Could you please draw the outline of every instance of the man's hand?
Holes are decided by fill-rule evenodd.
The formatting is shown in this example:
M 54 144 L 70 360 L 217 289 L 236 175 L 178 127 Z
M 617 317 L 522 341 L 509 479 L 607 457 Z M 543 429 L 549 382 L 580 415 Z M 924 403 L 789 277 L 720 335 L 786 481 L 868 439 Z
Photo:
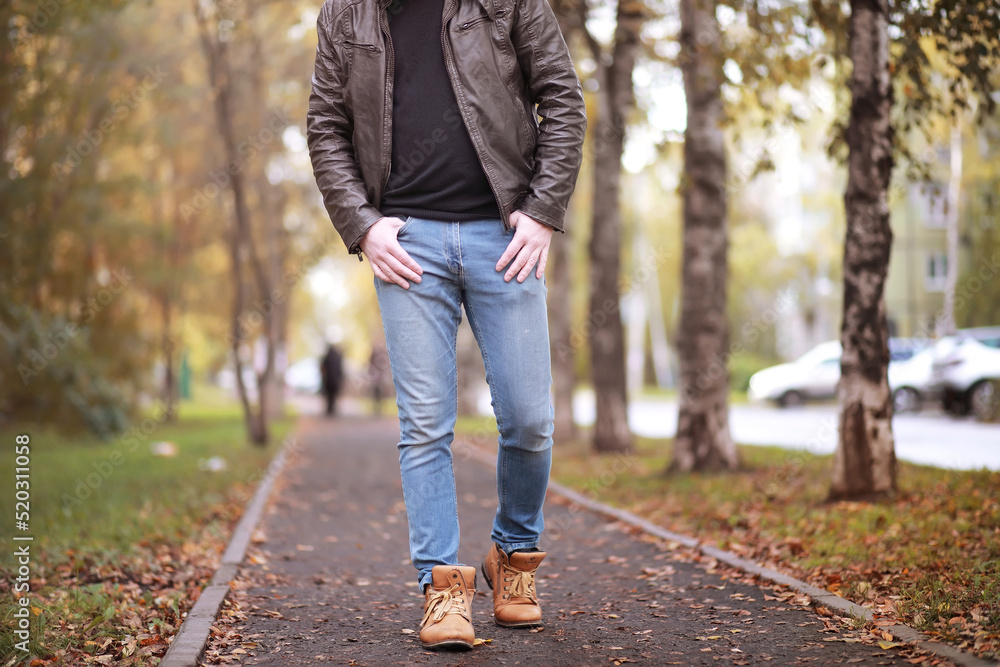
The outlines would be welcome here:
M 536 279 L 543 279 L 547 260 L 548 252 L 553 232 L 553 228 L 538 222 L 520 211 L 516 211 L 510 216 L 509 223 L 515 230 L 514 237 L 496 265 L 496 271 L 502 271 L 509 263 L 510 265 L 503 278 L 507 283 L 516 276 L 519 283 L 523 283 L 537 264 Z
M 397 239 L 398 230 L 404 225 L 404 221 L 394 217 L 383 217 L 370 227 L 360 242 L 361 250 L 367 257 L 375 275 L 384 282 L 397 284 L 405 289 L 409 289 L 409 282 L 419 283 L 421 279 L 422 269 L 401 246 Z

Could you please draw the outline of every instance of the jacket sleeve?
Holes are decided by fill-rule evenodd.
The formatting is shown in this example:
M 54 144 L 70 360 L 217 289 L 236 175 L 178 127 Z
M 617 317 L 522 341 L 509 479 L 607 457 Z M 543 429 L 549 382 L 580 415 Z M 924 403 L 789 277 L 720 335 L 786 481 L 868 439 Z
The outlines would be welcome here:
M 531 99 L 537 106 L 537 115 L 541 117 L 535 151 L 535 166 L 528 193 L 517 209 L 538 221 L 562 231 L 566 209 L 574 189 L 580 167 L 587 120 L 581 85 L 556 19 L 547 0 L 516 0 L 517 13 L 512 26 L 511 36 Z
M 360 253 L 360 241 L 369 228 L 383 216 L 369 201 L 365 185 L 355 154 L 353 143 L 353 122 L 346 110 L 343 95 L 344 75 L 334 49 L 331 34 L 330 3 L 323 5 L 317 24 L 318 42 L 307 120 L 307 141 L 316 181 L 331 220 L 351 253 Z

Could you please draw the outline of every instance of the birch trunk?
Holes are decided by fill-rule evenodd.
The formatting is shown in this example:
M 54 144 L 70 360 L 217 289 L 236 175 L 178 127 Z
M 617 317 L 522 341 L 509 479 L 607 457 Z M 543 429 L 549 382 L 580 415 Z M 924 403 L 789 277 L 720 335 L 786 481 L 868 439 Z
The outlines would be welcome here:
M 571 298 L 570 233 L 554 238 L 550 249 L 547 281 L 549 292 L 548 304 L 553 383 L 553 399 L 555 416 L 553 437 L 556 443 L 573 440 L 576 436 L 576 429 L 572 411 L 572 395 L 576 383 L 575 360 L 571 331 Z
M 590 336 L 592 375 L 596 399 L 594 449 L 600 452 L 631 452 L 632 439 L 627 420 L 627 394 L 625 369 L 624 330 L 621 322 L 619 284 L 621 240 L 620 188 L 625 131 L 628 115 L 634 104 L 632 74 L 638 49 L 644 6 L 639 2 L 619 0 L 614 45 L 610 63 L 603 68 L 600 83 L 595 142 L 592 235 L 590 243 L 591 272 L 588 329 Z
M 736 469 L 739 464 L 738 454 L 730 433 L 728 419 L 729 378 L 727 360 L 729 332 L 726 312 L 727 258 L 728 246 L 725 148 L 723 130 L 721 35 L 716 17 L 716 0 L 681 0 L 682 67 L 688 111 L 684 156 L 682 304 L 677 344 L 681 385 L 677 433 L 670 470 L 679 472 Z
M 888 0 L 851 0 L 850 47 L 853 70 L 851 83 L 852 101 L 847 137 L 849 149 L 848 180 L 845 201 L 847 223 L 844 253 L 844 290 L 841 340 L 843 347 L 838 398 L 840 408 L 838 448 L 835 455 L 831 499 L 866 499 L 892 494 L 896 489 L 896 465 L 892 427 L 892 401 L 887 379 L 889 355 L 884 289 L 893 237 L 889 222 L 888 189 L 893 162 L 891 113 L 892 91 L 889 68 Z

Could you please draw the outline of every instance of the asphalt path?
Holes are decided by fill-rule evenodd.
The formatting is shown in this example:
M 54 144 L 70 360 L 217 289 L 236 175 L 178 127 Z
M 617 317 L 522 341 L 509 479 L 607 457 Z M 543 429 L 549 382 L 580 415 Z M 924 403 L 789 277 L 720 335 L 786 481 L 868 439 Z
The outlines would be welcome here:
M 545 625 L 538 631 L 504 629 L 491 623 L 491 599 L 482 581 L 473 608 L 474 625 L 484 644 L 464 653 L 435 653 L 423 650 L 417 641 L 422 602 L 407 555 L 406 517 L 402 502 L 396 451 L 397 425 L 393 419 L 347 418 L 304 418 L 294 459 L 285 467 L 222 617 L 203 664 L 238 661 L 247 665 L 540 665 L 905 665 L 913 653 L 864 643 L 843 619 L 818 615 L 799 594 L 753 585 L 746 576 L 711 562 L 695 562 L 683 548 L 651 537 L 550 495 L 546 503 L 548 529 L 542 545 L 550 552 L 537 575 Z M 476 565 L 490 546 L 489 531 L 496 504 L 495 471 L 455 445 L 455 462 L 463 540 L 460 559 Z

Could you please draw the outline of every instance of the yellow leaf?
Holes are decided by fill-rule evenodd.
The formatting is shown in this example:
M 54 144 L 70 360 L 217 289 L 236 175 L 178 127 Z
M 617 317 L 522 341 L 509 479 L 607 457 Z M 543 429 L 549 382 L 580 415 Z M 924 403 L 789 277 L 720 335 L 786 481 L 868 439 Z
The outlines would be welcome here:
M 904 645 L 899 643 L 888 641 L 879 641 L 878 644 L 880 648 L 884 649 L 888 649 L 896 647 L 903 646 Z

